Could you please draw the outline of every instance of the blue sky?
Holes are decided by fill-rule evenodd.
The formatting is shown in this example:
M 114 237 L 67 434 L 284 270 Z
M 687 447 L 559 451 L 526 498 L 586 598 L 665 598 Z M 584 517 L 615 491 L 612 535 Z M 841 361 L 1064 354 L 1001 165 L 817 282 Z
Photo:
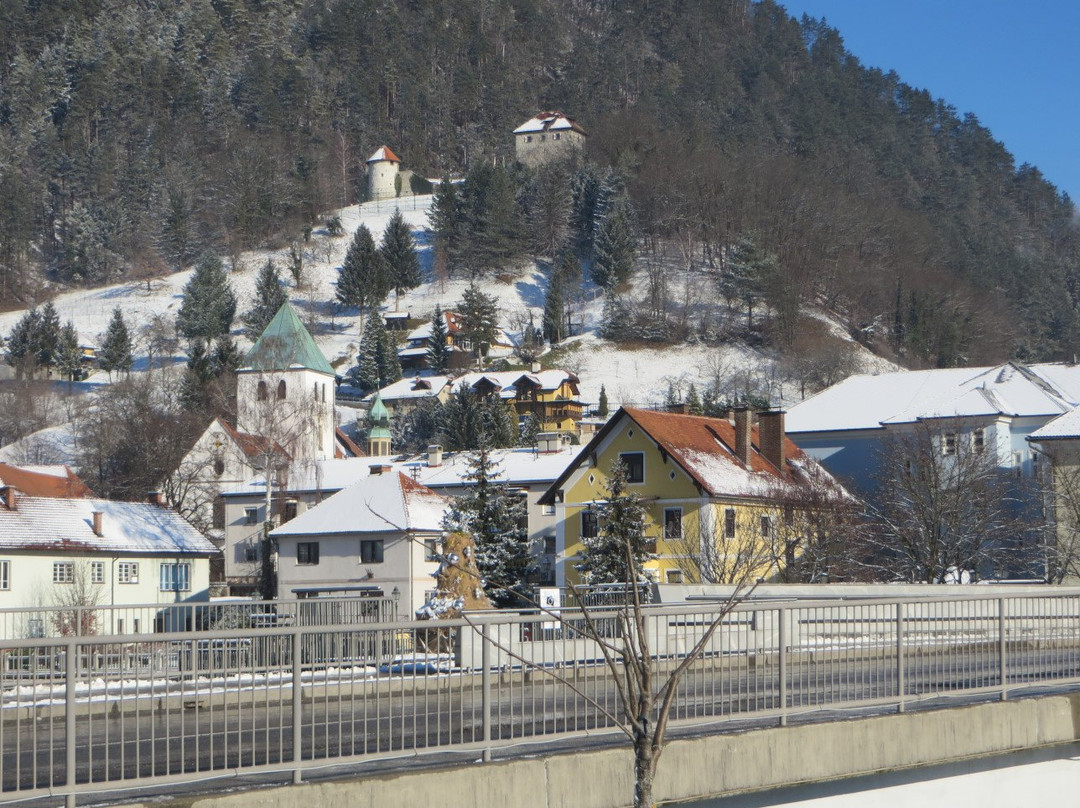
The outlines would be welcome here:
M 804 14 L 823 19 L 839 31 L 848 49 L 865 65 L 895 70 L 904 82 L 926 90 L 955 107 L 960 114 L 971 112 L 1012 152 L 1017 164 L 1034 163 L 1050 181 L 1080 203 L 1080 31 L 1080 0 L 1036 0 L 1030 3 L 999 0 L 778 0 L 797 19 Z

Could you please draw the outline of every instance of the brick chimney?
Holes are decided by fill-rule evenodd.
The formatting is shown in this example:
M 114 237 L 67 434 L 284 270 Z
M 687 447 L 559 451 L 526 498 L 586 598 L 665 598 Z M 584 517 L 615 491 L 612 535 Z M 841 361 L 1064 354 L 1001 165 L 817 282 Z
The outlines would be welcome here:
M 748 407 L 739 407 L 734 410 L 735 448 L 735 454 L 746 466 L 750 467 L 751 447 L 751 423 L 752 419 L 751 412 Z
M 381 464 L 375 464 L 370 466 L 370 474 L 373 476 L 378 476 L 391 471 L 392 467 L 393 466 Z
M 103 512 L 94 510 L 92 513 L 92 529 L 95 536 L 100 537 L 102 536 L 102 520 Z
M 9 485 L 3 488 L 3 498 L 5 506 L 9 511 L 14 511 L 17 509 L 16 498 L 16 489 L 12 486 Z
M 779 470 L 783 473 L 785 472 L 785 412 L 781 410 L 759 412 L 759 444 L 762 455 Z

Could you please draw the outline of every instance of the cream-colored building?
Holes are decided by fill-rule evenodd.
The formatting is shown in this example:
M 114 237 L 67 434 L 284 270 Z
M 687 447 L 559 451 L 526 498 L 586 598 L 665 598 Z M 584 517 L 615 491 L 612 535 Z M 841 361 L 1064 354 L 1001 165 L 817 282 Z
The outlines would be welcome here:
M 530 167 L 535 167 L 551 160 L 564 159 L 583 149 L 587 135 L 581 126 L 559 111 L 548 111 L 539 113 L 515 129 L 515 156 L 518 162 Z
M 388 147 L 383 145 L 367 159 L 368 173 L 368 201 L 375 201 L 395 198 L 398 194 L 398 185 L 401 159 Z

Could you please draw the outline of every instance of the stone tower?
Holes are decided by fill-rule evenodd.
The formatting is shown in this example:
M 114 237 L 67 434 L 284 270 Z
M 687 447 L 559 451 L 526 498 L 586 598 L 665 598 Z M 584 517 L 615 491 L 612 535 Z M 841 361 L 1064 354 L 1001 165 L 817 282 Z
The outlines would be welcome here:
M 291 306 L 287 301 L 273 318 L 247 355 L 237 374 L 237 418 L 239 430 L 273 440 L 287 450 L 295 463 L 334 458 L 335 411 L 334 407 L 336 374 Z
M 372 457 L 387 456 L 391 455 L 391 433 L 389 427 L 389 413 L 380 396 L 376 393 L 370 409 L 369 418 L 371 423 L 371 427 L 368 437 L 368 454 Z
M 396 183 L 399 173 L 401 159 L 386 146 L 382 146 L 367 160 L 368 170 L 368 200 L 372 201 L 395 198 L 398 194 Z
M 582 127 L 562 113 L 557 111 L 541 112 L 515 129 L 515 156 L 517 161 L 532 168 L 550 161 L 567 159 L 585 147 L 586 133 Z

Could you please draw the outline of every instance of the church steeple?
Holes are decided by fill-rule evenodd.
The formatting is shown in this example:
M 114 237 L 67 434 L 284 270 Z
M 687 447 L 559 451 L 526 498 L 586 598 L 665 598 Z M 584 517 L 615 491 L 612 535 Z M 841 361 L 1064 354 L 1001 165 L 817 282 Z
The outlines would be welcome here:
M 391 452 L 391 434 L 389 426 L 389 412 L 376 392 L 369 414 L 371 425 L 368 437 L 368 455 L 373 456 L 389 456 Z
M 299 367 L 333 376 L 335 372 L 320 350 L 288 301 L 281 307 L 256 341 L 244 360 L 241 370 L 272 371 L 283 371 Z

